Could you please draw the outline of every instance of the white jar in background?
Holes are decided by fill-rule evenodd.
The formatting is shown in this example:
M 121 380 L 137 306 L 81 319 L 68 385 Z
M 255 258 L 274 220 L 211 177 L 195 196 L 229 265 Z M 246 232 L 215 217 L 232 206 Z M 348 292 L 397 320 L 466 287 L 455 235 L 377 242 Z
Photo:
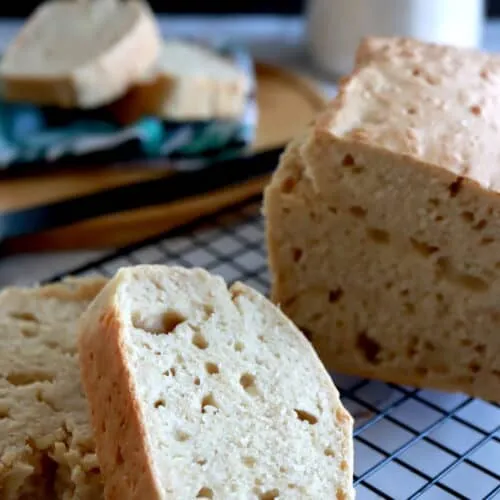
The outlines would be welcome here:
M 362 37 L 371 35 L 388 36 L 407 36 L 427 41 L 469 47 L 480 47 L 482 40 L 482 31 L 484 19 L 484 0 L 306 0 L 307 44 L 314 63 L 321 69 L 336 77 L 351 71 L 357 47 Z

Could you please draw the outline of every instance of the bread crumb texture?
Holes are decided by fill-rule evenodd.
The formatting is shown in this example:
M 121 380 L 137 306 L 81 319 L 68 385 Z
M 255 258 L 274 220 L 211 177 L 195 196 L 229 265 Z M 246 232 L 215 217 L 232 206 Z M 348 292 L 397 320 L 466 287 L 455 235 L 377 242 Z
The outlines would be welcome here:
M 83 319 L 80 346 L 83 380 L 91 404 L 99 457 L 106 479 L 106 491 L 112 498 L 191 499 L 285 499 L 354 498 L 352 483 L 352 418 L 341 404 L 337 390 L 308 342 L 286 317 L 266 299 L 245 285 L 237 283 L 228 289 L 224 281 L 200 269 L 159 266 L 138 266 L 121 270 L 98 297 Z
M 273 284 L 273 299 L 309 337 L 328 369 L 400 383 L 463 392 L 499 402 L 500 356 L 498 295 L 500 291 L 500 145 L 498 138 L 500 122 L 500 61 L 499 57 L 403 39 L 368 39 L 360 47 L 356 71 L 344 82 L 340 93 L 314 125 L 289 145 L 265 194 L 267 239 Z
M 0 498 L 7 500 L 28 499 L 102 499 L 102 488 L 87 404 L 80 386 L 76 338 L 76 322 L 80 315 L 104 284 L 104 279 L 91 279 L 78 279 L 38 288 L 6 288 L 0 295 L 0 338 L 2 343 L 0 369 Z

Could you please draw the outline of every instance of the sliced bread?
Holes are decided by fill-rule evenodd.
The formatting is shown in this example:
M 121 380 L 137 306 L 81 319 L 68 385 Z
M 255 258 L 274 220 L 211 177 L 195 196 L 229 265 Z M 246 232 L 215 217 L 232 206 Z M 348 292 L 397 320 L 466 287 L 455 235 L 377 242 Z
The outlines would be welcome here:
M 104 284 L 104 279 L 78 279 L 39 288 L 8 288 L 0 293 L 0 340 L 2 345 L 0 359 L 0 498 L 5 500 L 36 499 L 65 499 L 98 500 L 103 493 L 86 400 L 81 390 L 75 328 L 77 319 Z
M 121 1 L 117 0 L 50 0 L 37 8 L 8 47 L 0 62 L 0 79 L 3 96 L 6 100 L 27 102 L 39 105 L 53 105 L 63 107 L 93 108 L 109 103 L 124 94 L 133 83 L 144 75 L 157 59 L 161 43 L 161 37 L 153 15 L 146 3 L 138 0 Z
M 190 121 L 234 118 L 242 115 L 250 85 L 247 75 L 231 61 L 198 44 L 182 40 L 170 40 L 164 42 L 155 67 L 141 82 L 134 86 L 126 96 L 112 107 L 119 120 L 126 123 L 131 122 L 142 116 L 149 115 L 172 121 Z
M 79 342 L 82 379 L 90 404 L 99 460 L 103 469 L 106 497 L 110 499 L 192 499 L 196 498 L 231 499 L 350 499 L 354 497 L 352 482 L 352 419 L 341 403 L 336 388 L 307 340 L 283 314 L 260 294 L 239 282 L 228 288 L 223 280 L 200 269 L 143 265 L 120 270 L 99 295 L 82 318 Z

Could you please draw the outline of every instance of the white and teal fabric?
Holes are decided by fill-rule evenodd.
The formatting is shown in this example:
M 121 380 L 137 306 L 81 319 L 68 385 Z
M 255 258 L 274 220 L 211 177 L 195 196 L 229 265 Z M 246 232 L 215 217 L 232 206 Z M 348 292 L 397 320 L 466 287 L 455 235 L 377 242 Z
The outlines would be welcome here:
M 69 165 L 93 161 L 99 163 L 129 160 L 164 158 L 191 160 L 196 164 L 201 160 L 232 156 L 237 154 L 253 140 L 257 123 L 257 108 L 255 100 L 255 79 L 252 58 L 243 48 L 226 46 L 217 49 L 223 54 L 233 59 L 237 65 L 244 69 L 253 83 L 244 115 L 237 121 L 215 121 L 184 123 L 167 122 L 155 117 L 145 117 L 126 127 L 119 126 L 103 109 L 81 112 L 49 108 L 41 108 L 30 105 L 3 102 L 0 98 L 0 170 L 32 165 L 43 168 L 43 164 L 65 163 Z

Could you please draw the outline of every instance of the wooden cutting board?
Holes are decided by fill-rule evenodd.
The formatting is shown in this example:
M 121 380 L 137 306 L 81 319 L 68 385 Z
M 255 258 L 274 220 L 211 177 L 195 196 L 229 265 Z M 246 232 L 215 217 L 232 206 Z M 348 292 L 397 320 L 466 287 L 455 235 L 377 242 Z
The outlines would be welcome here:
M 179 202 L 109 215 L 86 221 L 66 227 L 9 240 L 4 243 L 6 252 L 17 252 L 66 249 L 92 249 L 122 246 L 155 235 L 206 214 L 212 213 L 228 205 L 260 193 L 268 180 L 267 176 L 239 186 L 200 197 L 186 199 Z M 257 79 L 257 99 L 259 110 L 259 121 L 256 139 L 253 149 L 259 151 L 283 145 L 304 128 L 325 105 L 325 97 L 311 82 L 293 73 L 274 66 L 258 63 L 256 67 Z M 150 169 L 139 163 L 124 167 L 119 165 L 103 167 L 88 167 L 10 179 L 0 180 L 0 211 L 34 206 L 121 185 L 168 175 L 169 170 L 160 168 Z

